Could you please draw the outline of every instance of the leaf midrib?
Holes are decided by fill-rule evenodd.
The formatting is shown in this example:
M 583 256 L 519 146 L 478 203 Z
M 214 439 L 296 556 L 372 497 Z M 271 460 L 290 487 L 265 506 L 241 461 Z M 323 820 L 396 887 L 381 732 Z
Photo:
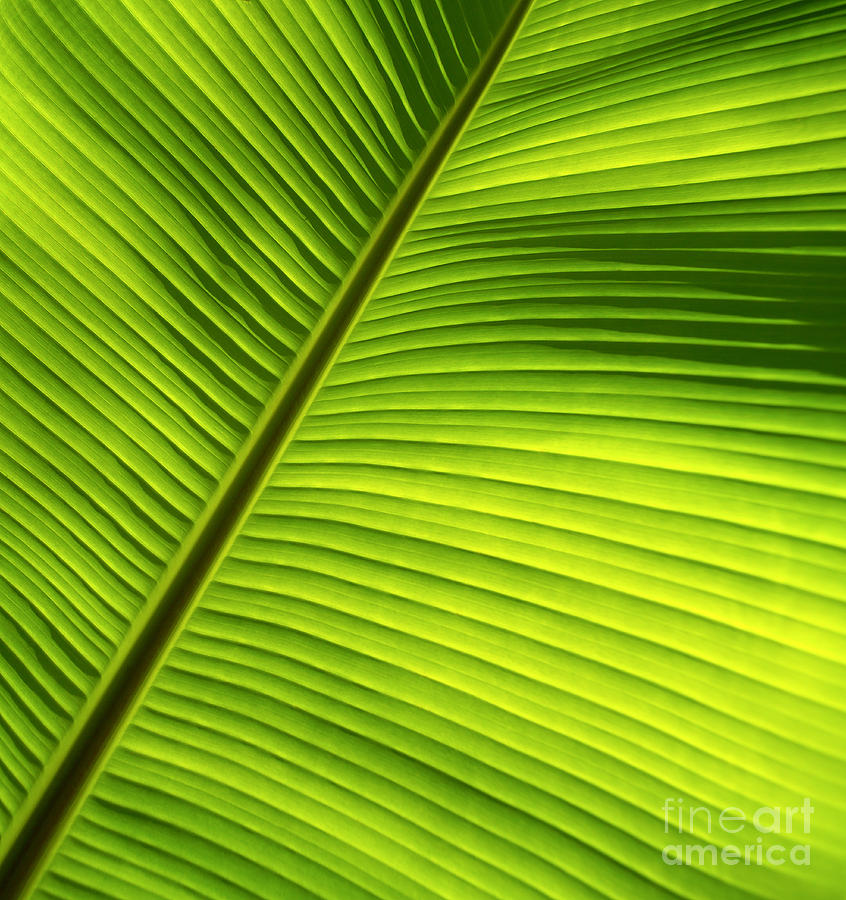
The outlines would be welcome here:
M 535 0 L 515 0 L 512 10 L 472 76 L 398 190 L 395 197 L 313 331 L 278 386 L 229 469 L 162 576 L 68 732 L 63 737 L 0 842 L 0 896 L 8 900 L 26 896 L 35 885 L 140 703 L 156 674 L 231 545 L 316 395 L 429 191 L 497 73 Z

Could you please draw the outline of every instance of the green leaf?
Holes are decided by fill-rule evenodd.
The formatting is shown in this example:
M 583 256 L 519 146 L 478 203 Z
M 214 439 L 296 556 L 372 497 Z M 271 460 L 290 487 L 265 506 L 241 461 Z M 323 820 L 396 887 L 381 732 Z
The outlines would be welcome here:
M 0 896 L 12 898 L 448 898 L 452 900 L 610 898 L 841 898 L 846 820 L 846 621 L 844 152 L 846 148 L 846 11 L 837 0 L 214 0 L 4 0 L 0 9 L 0 295 L 0 831 Z M 717 863 L 672 858 L 714 844 Z

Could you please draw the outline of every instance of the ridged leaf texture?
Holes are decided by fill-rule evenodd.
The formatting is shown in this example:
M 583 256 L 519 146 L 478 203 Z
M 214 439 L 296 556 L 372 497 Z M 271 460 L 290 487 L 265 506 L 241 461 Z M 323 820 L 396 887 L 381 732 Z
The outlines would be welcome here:
M 844 306 L 846 294 L 846 4 L 827 0 L 0 0 L 0 897 L 46 900 L 365 900 L 841 900 L 846 872 L 846 538 Z M 709 842 L 810 847 L 810 864 L 669 865 L 661 853 L 666 844 Z M 807 797 L 815 808 L 809 833 L 707 830 L 705 813 L 797 806 Z M 702 809 L 686 834 L 669 834 L 662 806 Z

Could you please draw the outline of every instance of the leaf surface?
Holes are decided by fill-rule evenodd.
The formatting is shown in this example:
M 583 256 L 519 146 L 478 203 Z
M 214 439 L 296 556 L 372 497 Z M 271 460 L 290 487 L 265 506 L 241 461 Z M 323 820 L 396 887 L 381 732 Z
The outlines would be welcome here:
M 835 897 L 842 883 L 844 711 L 843 295 L 844 12 L 838 2 L 441 3 L 27 2 L 3 6 L 3 290 L 2 591 L 0 778 L 7 891 L 45 897 L 728 898 Z M 816 806 L 810 835 L 762 835 L 764 846 L 810 842 L 812 866 L 666 866 L 663 802 L 675 796 L 686 809 Z M 700 817 L 688 842 L 732 842 Z

